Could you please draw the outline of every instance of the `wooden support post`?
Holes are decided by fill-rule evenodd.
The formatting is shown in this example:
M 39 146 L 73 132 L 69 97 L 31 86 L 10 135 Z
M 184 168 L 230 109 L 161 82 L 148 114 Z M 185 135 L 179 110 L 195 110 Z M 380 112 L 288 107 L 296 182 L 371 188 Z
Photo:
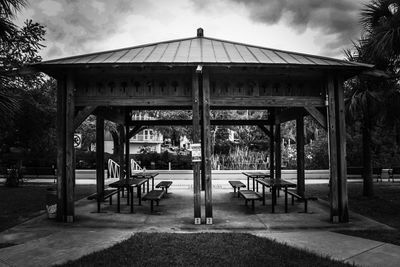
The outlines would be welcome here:
M 212 204 L 212 188 L 211 165 L 211 147 L 210 116 L 210 81 L 208 72 L 204 72 L 202 78 L 202 107 L 203 105 L 202 114 L 202 130 L 203 134 L 202 145 L 204 156 L 202 160 L 204 164 L 205 184 L 205 210 L 206 224 L 212 224 L 213 217 Z
M 130 111 L 131 110 L 127 109 L 125 111 L 125 131 L 126 135 L 125 142 L 125 178 L 128 179 L 129 179 L 130 175 L 130 138 L 128 137 L 129 131 L 129 123 L 128 123 L 131 119 L 130 115 Z
M 104 191 L 104 157 L 104 119 L 100 114 L 96 115 L 96 183 L 97 193 L 99 197 Z M 97 201 L 102 203 L 103 199 L 98 197 Z
M 65 133 L 66 137 L 65 142 L 65 177 L 66 209 L 65 220 L 63 221 L 70 222 L 74 222 L 74 182 L 75 178 L 74 155 L 74 116 L 74 87 L 73 78 L 70 74 L 67 78 L 66 89 L 65 119 Z
M 126 139 L 125 136 L 124 126 L 120 124 L 118 124 L 117 129 L 118 129 L 119 137 L 119 160 L 120 170 L 119 174 L 120 180 L 123 179 L 124 161 L 124 140 Z
M 347 187 L 347 175 L 346 152 L 346 137 L 345 114 L 344 97 L 343 80 L 339 78 L 335 82 L 336 98 L 335 102 L 336 104 L 336 122 L 338 129 L 337 133 L 338 157 L 338 192 L 339 222 L 348 222 L 349 220 L 348 204 Z
M 279 123 L 275 125 L 275 156 L 276 174 L 276 179 L 281 179 L 281 130 L 280 123 Z
M 192 105 L 193 127 L 193 132 L 192 130 L 193 138 L 193 143 L 201 143 L 200 137 L 201 133 L 200 124 L 200 107 L 199 84 L 199 75 L 201 74 L 194 73 L 192 79 Z M 201 166 L 201 162 L 193 162 L 193 178 L 194 200 L 194 224 L 201 224 L 201 176 L 200 172 Z
M 270 176 L 273 180 L 275 177 L 275 143 L 274 134 L 275 116 L 275 110 L 276 109 L 272 108 L 270 110 L 271 119 L 270 117 L 271 124 L 270 122 L 270 131 L 272 134 L 270 137 Z
M 305 144 L 304 135 L 304 118 L 301 116 L 296 119 L 296 134 L 297 166 L 297 192 L 299 195 L 304 197 L 305 193 L 305 165 L 304 142 Z
M 66 88 L 66 82 L 65 78 L 57 80 L 57 221 L 64 221 L 66 212 L 65 213 L 66 201 L 66 194 L 65 163 L 66 152 L 65 149 L 66 137 L 65 110 Z
M 335 94 L 335 89 L 334 78 L 330 75 L 327 82 L 328 118 L 328 133 L 330 172 L 330 201 L 331 209 L 330 216 L 332 222 L 339 222 L 339 215 L 338 192 L 338 166 L 337 161 L 338 157 L 337 154 L 338 150 L 337 137 L 336 111 Z

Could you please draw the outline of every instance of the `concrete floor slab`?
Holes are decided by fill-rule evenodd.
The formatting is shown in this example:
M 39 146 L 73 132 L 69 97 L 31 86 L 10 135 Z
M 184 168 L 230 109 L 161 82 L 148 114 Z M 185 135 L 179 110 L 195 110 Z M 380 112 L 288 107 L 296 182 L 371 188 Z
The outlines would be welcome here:
M 168 197 L 162 200 L 159 206 L 155 206 L 155 213 L 151 214 L 148 202 L 142 202 L 142 206 L 138 206 L 138 202 L 135 198 L 135 213 L 131 214 L 125 200 L 122 201 L 121 213 L 116 213 L 116 200 L 112 206 L 107 203 L 102 204 L 102 213 L 96 213 L 96 202 L 83 199 L 76 203 L 76 220 L 73 224 L 59 223 L 48 219 L 43 215 L 0 233 L 0 243 L 15 243 L 15 246 L 0 249 L 0 266 L 46 266 L 78 258 L 88 253 L 111 246 L 116 243 L 125 239 L 138 232 L 159 232 L 182 233 L 205 232 L 246 232 L 269 238 L 341 260 L 353 260 L 357 263 L 365 261 L 361 254 L 384 245 L 384 243 L 334 233 L 329 231 L 343 229 L 391 229 L 386 226 L 356 214 L 351 214 L 351 222 L 347 224 L 330 224 L 329 219 L 329 209 L 326 203 L 322 201 L 311 201 L 309 207 L 309 213 L 303 213 L 303 203 L 297 203 L 289 208 L 289 213 L 284 213 L 283 204 L 283 196 L 279 198 L 276 214 L 271 213 L 269 197 L 266 207 L 257 201 L 255 211 L 244 205 L 244 200 L 234 196 L 229 184 L 218 181 L 213 192 L 213 203 L 214 225 L 193 225 L 193 192 L 190 188 L 190 183 L 177 184 L 170 188 Z M 201 212 L 204 219 L 204 205 Z M 390 247 L 386 251 L 397 250 Z M 384 253 L 377 250 L 373 253 Z M 204 203 L 204 193 L 202 197 Z

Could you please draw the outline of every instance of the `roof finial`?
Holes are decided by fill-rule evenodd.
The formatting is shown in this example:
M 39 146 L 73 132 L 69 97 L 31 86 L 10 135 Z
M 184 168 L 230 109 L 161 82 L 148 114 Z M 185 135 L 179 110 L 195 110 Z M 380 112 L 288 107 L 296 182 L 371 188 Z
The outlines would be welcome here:
M 203 28 L 198 28 L 197 31 L 197 37 L 204 37 L 204 32 Z

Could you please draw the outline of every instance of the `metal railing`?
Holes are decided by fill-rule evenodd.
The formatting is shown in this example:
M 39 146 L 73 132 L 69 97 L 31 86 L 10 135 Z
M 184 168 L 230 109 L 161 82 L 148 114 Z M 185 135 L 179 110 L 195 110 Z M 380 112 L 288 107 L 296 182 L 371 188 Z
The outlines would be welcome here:
M 142 169 L 142 167 L 133 159 L 131 159 L 131 173 L 134 173 L 136 171 L 141 171 Z
M 111 159 L 109 159 L 108 162 L 108 178 L 120 178 L 120 165 L 116 162 Z

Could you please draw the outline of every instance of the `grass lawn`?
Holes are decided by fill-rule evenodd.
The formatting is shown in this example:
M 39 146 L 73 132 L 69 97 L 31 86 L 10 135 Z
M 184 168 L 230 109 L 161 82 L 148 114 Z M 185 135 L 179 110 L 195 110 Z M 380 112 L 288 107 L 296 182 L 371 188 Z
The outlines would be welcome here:
M 29 184 L 25 183 L 24 185 L 17 187 L 6 187 L 3 185 L 0 186 L 0 231 L 3 231 L 24 221 L 38 215 L 43 210 L 45 210 L 46 198 L 46 189 L 54 185 L 51 184 Z M 76 185 L 75 198 L 77 200 L 86 196 L 95 191 L 95 185 Z
M 372 198 L 362 197 L 362 183 L 348 183 L 349 206 L 350 210 L 390 226 L 397 229 L 397 231 L 339 231 L 342 233 L 371 239 L 391 243 L 396 245 L 400 245 L 400 183 L 374 183 L 375 196 Z M 307 194 L 328 200 L 328 185 L 316 184 L 318 185 L 306 185 Z
M 139 233 L 127 240 L 115 245 L 111 248 L 96 252 L 83 257 L 75 261 L 69 262 L 61 266 L 353 266 L 325 258 L 266 239 L 247 234 L 239 233 L 212 233 L 190 234 L 144 233 Z

